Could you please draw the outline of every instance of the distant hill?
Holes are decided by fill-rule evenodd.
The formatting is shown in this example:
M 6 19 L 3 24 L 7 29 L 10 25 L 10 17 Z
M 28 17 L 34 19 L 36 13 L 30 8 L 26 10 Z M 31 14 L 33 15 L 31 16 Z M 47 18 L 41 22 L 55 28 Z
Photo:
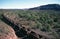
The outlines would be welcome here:
M 49 4 L 48 5 L 44 5 L 37 7 L 28 9 L 31 10 L 60 10 L 60 5 L 58 4 Z

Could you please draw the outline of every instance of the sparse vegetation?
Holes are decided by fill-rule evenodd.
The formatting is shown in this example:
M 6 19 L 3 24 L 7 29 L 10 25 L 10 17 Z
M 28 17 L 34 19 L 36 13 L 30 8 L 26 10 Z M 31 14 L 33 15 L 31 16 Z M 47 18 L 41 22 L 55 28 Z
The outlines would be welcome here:
M 38 29 L 44 32 L 52 32 L 53 33 L 52 31 L 54 30 L 54 33 L 55 33 L 54 35 L 57 34 L 58 36 L 60 36 L 60 31 L 59 30 L 60 30 L 60 11 L 53 11 L 53 10 L 40 10 L 40 11 L 35 11 L 35 10 L 33 10 L 31 11 L 31 10 L 27 10 L 25 11 L 25 10 L 2 10 L 2 11 L 0 10 L 0 20 L 2 18 L 2 15 L 3 13 L 12 13 L 12 14 L 15 14 L 19 16 L 19 18 L 22 18 L 22 21 L 21 22 L 24 23 L 25 21 L 28 21 L 30 23 L 27 25 L 30 26 L 31 28 L 33 28 L 33 29 Z M 23 20 L 24 18 L 25 20 Z M 22 22 L 22 21 L 24 21 L 24 22 Z M 30 21 L 32 21 L 31 23 Z M 2 13 L 2 14 L 1 13 Z M 33 23 L 34 22 L 34 23 Z M 50 34 L 50 33 L 49 34 Z

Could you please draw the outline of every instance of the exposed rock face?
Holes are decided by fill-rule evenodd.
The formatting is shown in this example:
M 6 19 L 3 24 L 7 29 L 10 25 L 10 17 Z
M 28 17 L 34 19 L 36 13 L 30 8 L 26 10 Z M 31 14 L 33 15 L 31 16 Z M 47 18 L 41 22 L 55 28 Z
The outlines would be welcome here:
M 2 22 L 0 22 L 0 39 L 17 39 L 17 36 L 16 36 L 14 31 L 11 27 L 6 24 Z

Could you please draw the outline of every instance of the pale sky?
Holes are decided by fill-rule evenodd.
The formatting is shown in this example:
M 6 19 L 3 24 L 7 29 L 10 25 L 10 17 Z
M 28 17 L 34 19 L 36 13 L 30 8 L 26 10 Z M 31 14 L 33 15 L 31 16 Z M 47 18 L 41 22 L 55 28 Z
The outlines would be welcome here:
M 60 4 L 60 0 L 0 0 L 0 9 L 22 9 L 35 7 L 48 4 Z

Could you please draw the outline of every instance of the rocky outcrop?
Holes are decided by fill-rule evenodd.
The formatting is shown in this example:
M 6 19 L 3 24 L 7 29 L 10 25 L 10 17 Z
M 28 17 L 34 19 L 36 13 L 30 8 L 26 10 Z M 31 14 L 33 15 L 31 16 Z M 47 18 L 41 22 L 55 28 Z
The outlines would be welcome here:
M 15 35 L 15 31 L 9 26 L 3 22 L 0 22 L 0 39 L 17 39 L 17 36 Z

